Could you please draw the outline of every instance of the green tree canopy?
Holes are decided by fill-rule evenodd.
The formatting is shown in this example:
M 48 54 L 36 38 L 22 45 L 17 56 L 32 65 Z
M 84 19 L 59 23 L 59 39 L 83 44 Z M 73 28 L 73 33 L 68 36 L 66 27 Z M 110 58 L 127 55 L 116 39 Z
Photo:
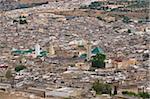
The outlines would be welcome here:
M 131 31 L 132 30 L 128 29 L 128 33 L 131 33 Z
M 6 72 L 5 77 L 8 79 L 10 79 L 12 76 L 11 70 L 9 68 Z
M 106 55 L 101 53 L 96 54 L 94 57 L 93 55 L 91 62 L 92 60 L 92 67 L 100 68 L 104 68 L 105 66 L 105 62 L 104 62 L 106 58 Z
M 146 92 L 142 92 L 138 93 L 138 96 L 142 97 L 144 99 L 150 99 L 150 93 Z
M 19 65 L 15 67 L 15 71 L 18 72 L 24 69 L 26 69 L 26 67 L 22 65 Z
M 123 22 L 125 23 L 129 23 L 130 22 L 130 18 L 126 16 L 123 17 Z
M 111 95 L 112 88 L 111 85 L 99 82 L 100 81 L 95 81 L 97 82 L 94 82 L 92 87 L 96 92 L 98 94 L 110 94 Z
M 97 9 L 101 7 L 102 3 L 97 1 L 93 2 L 89 5 L 90 10 L 91 9 Z
M 131 96 L 140 97 L 143 99 L 150 99 L 150 94 L 147 92 L 142 92 L 136 93 L 128 91 L 122 91 L 122 94 L 125 95 Z

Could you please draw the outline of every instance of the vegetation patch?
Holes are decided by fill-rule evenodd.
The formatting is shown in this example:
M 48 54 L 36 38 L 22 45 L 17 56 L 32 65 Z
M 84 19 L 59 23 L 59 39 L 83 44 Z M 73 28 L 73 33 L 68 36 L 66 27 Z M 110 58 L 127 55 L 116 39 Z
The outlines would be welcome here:
M 26 69 L 26 67 L 22 65 L 19 65 L 15 67 L 15 71 L 18 72 L 24 69 Z
M 95 92 L 96 90 L 96 94 L 110 94 L 111 95 L 112 88 L 111 85 L 99 82 L 100 81 L 95 81 L 97 82 L 94 82 L 92 87 Z
M 143 99 L 149 99 L 150 98 L 150 94 L 147 92 L 142 92 L 136 93 L 128 91 L 122 91 L 122 94 L 125 95 L 137 97 L 141 97 Z

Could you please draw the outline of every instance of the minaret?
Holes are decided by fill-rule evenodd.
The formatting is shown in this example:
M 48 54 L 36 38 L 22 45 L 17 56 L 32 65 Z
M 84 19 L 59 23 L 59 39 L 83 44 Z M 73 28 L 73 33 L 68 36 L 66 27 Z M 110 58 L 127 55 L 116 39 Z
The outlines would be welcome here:
M 89 40 L 87 43 L 87 61 L 90 61 L 91 59 L 91 42 Z
M 40 46 L 41 45 L 37 44 L 35 46 L 35 55 L 38 56 L 40 55 Z
M 87 61 L 90 61 L 91 59 L 91 47 L 92 47 L 91 43 L 91 39 L 93 31 L 91 30 L 90 30 L 87 36 L 87 59 L 86 57 Z
M 51 43 L 48 49 L 49 55 L 54 55 L 55 53 L 55 52 L 54 48 L 52 44 Z

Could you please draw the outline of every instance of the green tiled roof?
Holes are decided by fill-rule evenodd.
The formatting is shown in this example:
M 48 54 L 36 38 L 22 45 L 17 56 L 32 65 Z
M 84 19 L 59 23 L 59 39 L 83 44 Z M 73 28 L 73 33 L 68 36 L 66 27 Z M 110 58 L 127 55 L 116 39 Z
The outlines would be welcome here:
M 97 47 L 93 49 L 92 49 L 91 53 L 93 54 L 104 53 L 102 49 Z M 86 58 L 87 56 L 87 54 L 85 53 L 83 54 L 82 55 L 81 53 L 80 58 Z
M 40 52 L 39 58 L 40 57 L 48 56 L 47 55 L 47 51 L 44 51 Z
M 23 51 L 24 54 L 32 53 L 33 51 L 34 50 L 31 49 Z
M 12 50 L 12 53 L 19 54 L 29 54 L 27 53 L 31 54 L 34 50 L 35 49 L 22 50 L 15 49 L 17 50 Z M 42 57 L 47 56 L 47 51 L 41 51 L 39 56 L 37 57 Z
M 34 51 L 31 49 L 27 50 L 24 50 L 26 51 L 20 50 L 16 50 L 12 51 L 13 53 L 18 54 L 25 54 L 32 53 Z
M 11 52 L 13 52 L 13 53 L 17 54 L 21 54 L 24 53 L 20 50 L 16 50 Z
M 102 49 L 97 47 L 92 50 L 92 54 L 104 53 Z

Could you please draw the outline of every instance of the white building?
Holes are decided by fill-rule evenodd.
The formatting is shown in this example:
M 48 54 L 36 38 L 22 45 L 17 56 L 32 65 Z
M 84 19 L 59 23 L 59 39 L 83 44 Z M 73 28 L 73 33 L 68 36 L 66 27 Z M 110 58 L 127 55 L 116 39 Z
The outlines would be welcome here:
M 150 33 L 150 27 L 146 27 L 145 31 L 148 33 Z
M 77 96 L 81 95 L 82 91 L 81 93 L 81 89 L 72 88 L 64 87 L 65 88 L 56 89 L 52 91 L 48 91 L 45 93 L 47 97 L 50 96 L 56 97 L 60 97 L 64 98 L 67 97 L 65 98 L 73 96 Z

